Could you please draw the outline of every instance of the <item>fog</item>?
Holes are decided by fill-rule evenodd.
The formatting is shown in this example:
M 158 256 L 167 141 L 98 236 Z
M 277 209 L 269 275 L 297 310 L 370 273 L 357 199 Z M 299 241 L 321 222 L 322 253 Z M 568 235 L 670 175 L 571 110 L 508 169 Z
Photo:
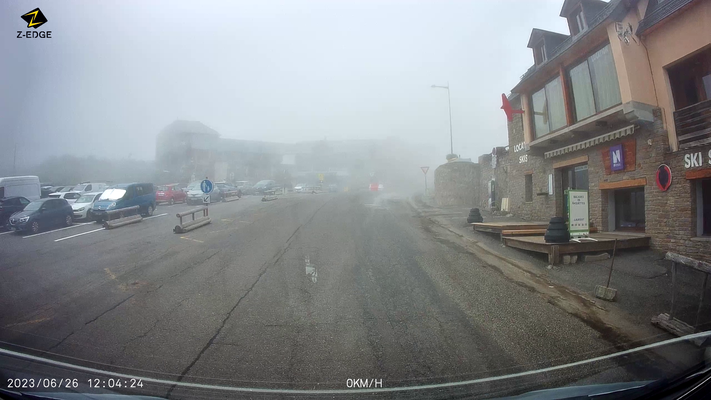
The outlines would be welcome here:
M 174 120 L 199 121 L 228 138 L 286 143 L 305 141 L 396 138 L 407 147 L 389 149 L 405 168 L 421 175 L 417 166 L 436 168 L 450 151 L 447 91 L 430 86 L 450 84 L 454 153 L 473 159 L 507 142 L 506 119 L 500 108 L 500 94 L 511 89 L 533 61 L 527 43 L 532 27 L 566 33 L 565 19 L 557 17 L 563 0 L 447 1 L 256 1 L 245 2 L 165 1 L 78 2 L 64 1 L 2 2 L 0 17 L 0 72 L 0 176 L 16 172 L 30 173 L 48 157 L 70 156 L 152 161 L 156 153 L 156 135 Z M 38 6 L 49 21 L 37 30 L 53 31 L 49 39 L 18 39 L 15 32 L 29 30 L 20 16 Z

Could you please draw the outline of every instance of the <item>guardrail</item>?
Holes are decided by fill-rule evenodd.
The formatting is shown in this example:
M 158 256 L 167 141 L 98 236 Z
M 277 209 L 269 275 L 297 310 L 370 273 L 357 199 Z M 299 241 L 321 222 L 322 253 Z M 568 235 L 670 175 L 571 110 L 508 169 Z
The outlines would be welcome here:
M 223 196 L 224 201 L 227 202 L 231 201 L 238 200 L 240 199 L 242 194 L 240 190 L 235 190 L 237 191 L 233 191 L 225 192 Z
M 208 214 L 208 206 L 201 206 L 181 213 L 177 213 L 176 216 L 179 220 L 179 225 L 177 225 L 173 228 L 174 233 L 184 233 L 208 224 L 212 221 L 211 220 Z M 190 221 L 183 223 L 183 218 L 189 215 L 193 218 Z M 201 212 L 202 212 L 203 216 L 196 219 L 195 214 Z
M 111 229 L 134 223 L 140 222 L 143 218 L 139 213 L 139 206 L 133 206 L 124 208 L 106 211 L 105 214 L 106 219 L 104 220 L 103 225 L 105 229 Z M 115 217 L 117 219 L 111 219 Z

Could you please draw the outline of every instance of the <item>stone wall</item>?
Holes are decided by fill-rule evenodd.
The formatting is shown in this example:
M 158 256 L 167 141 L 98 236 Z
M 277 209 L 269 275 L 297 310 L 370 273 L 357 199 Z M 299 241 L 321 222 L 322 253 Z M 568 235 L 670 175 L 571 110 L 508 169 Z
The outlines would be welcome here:
M 652 180 L 650 190 L 657 193 L 648 206 L 647 221 L 647 233 L 652 235 L 653 246 L 666 251 L 671 251 L 697 259 L 711 262 L 711 237 L 697 237 L 697 208 L 702 205 L 697 203 L 697 179 L 686 179 L 686 172 L 697 171 L 706 171 L 711 172 L 711 145 L 671 153 L 667 152 L 663 157 L 663 163 L 669 166 L 672 172 L 672 184 L 666 192 L 662 192 Z M 685 168 L 684 161 L 685 154 L 702 152 L 703 166 Z
M 441 165 L 436 169 L 434 174 L 435 194 L 435 200 L 438 205 L 445 206 L 456 206 L 477 207 L 481 197 L 479 183 L 481 179 L 481 172 L 478 164 L 468 161 L 454 161 Z
M 479 184 L 480 191 L 478 207 L 488 209 L 501 210 L 501 199 L 508 196 L 508 176 L 509 152 L 503 147 L 498 147 L 490 154 L 485 154 L 479 157 L 478 161 L 481 171 L 481 178 Z M 490 207 L 490 200 L 491 196 L 490 185 L 492 180 L 494 180 L 494 202 L 493 207 Z M 496 164 L 492 169 L 492 160 L 494 151 L 496 154 Z
M 556 210 L 555 195 L 537 195 L 548 188 L 548 174 L 552 172 L 552 163 L 541 156 L 536 155 L 527 149 L 524 143 L 523 120 L 523 114 L 515 114 L 512 121 L 508 123 L 509 150 L 508 163 L 508 188 L 507 193 L 509 200 L 511 213 L 531 221 L 547 221 L 553 216 L 562 214 L 562 209 Z M 525 196 L 525 178 L 528 174 L 532 175 L 533 187 L 532 201 L 527 202 Z M 521 109 L 520 100 L 517 98 L 510 101 L 513 109 Z M 560 191 L 560 182 L 557 182 L 558 186 L 554 193 Z

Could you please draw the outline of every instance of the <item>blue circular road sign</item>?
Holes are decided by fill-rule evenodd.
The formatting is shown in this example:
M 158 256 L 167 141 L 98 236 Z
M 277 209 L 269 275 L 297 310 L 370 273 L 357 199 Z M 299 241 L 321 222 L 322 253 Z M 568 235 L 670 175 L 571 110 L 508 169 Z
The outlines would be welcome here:
M 202 181 L 200 186 L 203 193 L 210 193 L 213 189 L 213 184 L 210 180 L 206 179 Z

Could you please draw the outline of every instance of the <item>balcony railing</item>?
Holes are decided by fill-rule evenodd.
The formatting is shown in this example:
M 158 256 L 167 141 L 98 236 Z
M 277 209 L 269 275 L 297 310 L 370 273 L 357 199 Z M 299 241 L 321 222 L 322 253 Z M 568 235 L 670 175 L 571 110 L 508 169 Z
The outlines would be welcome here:
M 679 146 L 680 149 L 711 144 L 711 100 L 706 100 L 676 111 L 674 113 L 674 118 Z

